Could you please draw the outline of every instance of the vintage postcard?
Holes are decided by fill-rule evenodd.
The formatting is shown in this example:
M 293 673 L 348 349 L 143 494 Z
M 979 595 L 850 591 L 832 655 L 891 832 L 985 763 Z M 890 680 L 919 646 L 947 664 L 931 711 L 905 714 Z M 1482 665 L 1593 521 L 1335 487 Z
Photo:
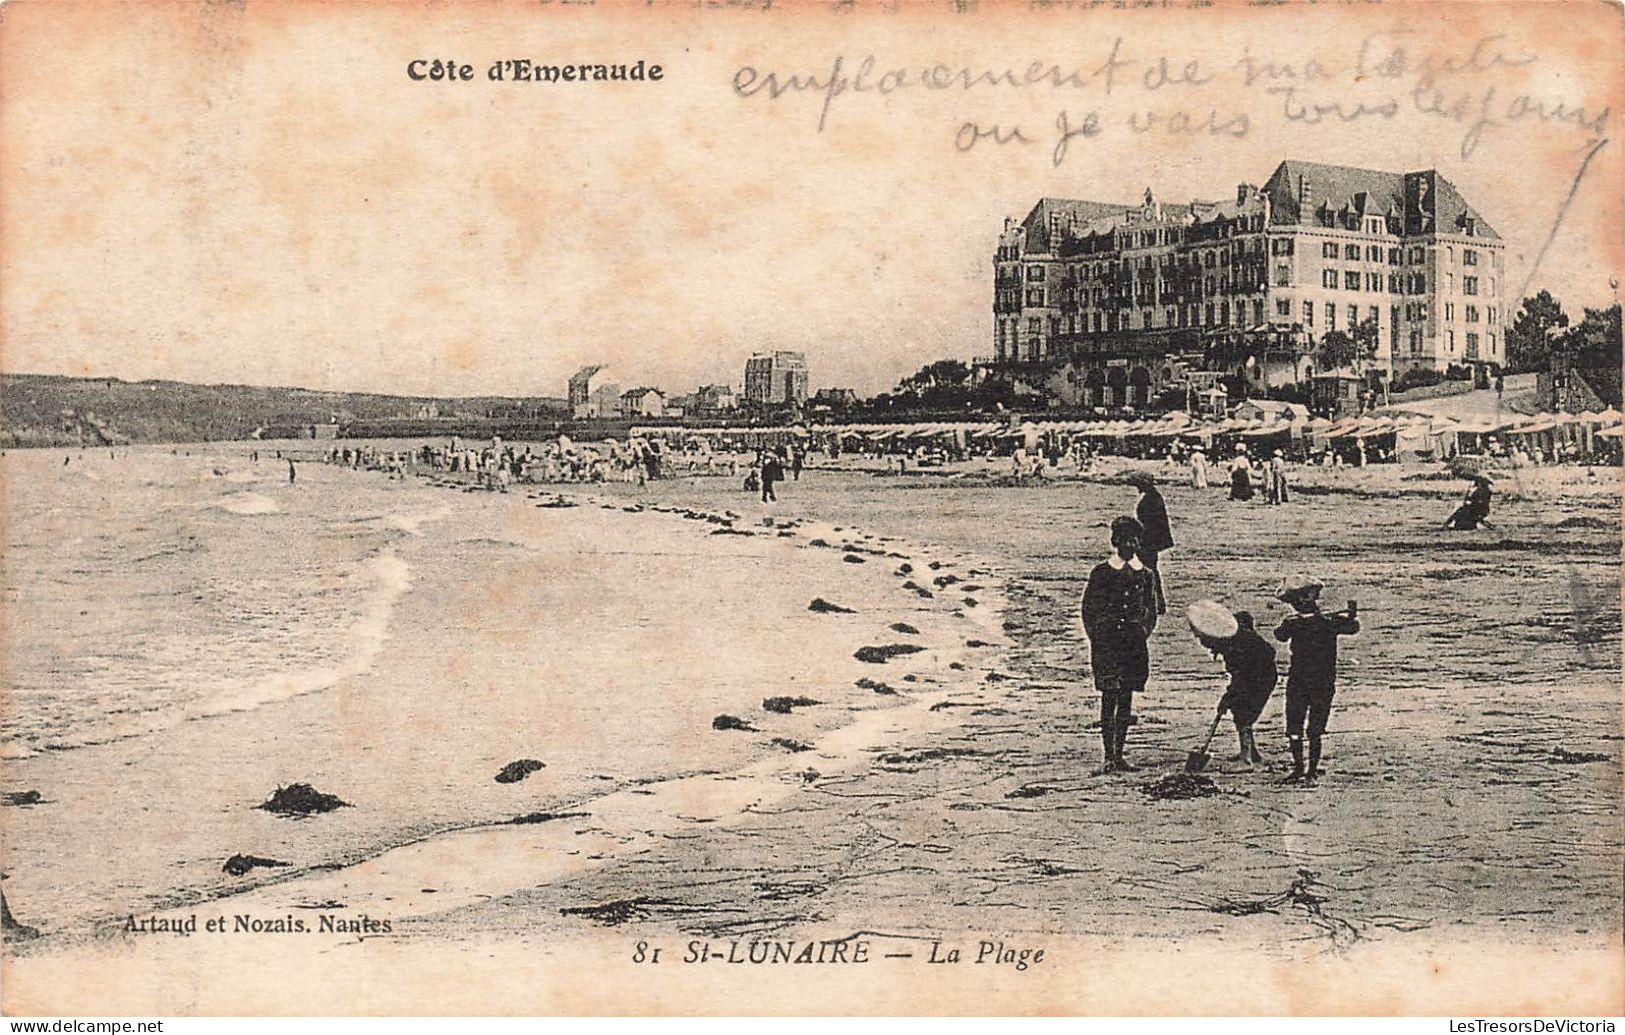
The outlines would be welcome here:
M 0 5 L 0 446 L 4 602 L 0 771 L 3 1008 L 9 1015 L 556 1014 L 1618 1014 L 1622 1012 L 1621 355 L 1623 16 L 1618 3 L 130 3 L 17 0 Z

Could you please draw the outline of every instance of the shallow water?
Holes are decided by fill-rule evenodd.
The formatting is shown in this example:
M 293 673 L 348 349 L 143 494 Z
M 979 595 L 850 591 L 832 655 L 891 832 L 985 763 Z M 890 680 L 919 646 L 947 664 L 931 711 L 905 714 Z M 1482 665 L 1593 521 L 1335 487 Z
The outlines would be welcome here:
M 322 688 L 370 666 L 390 626 L 393 605 L 410 581 L 410 571 L 391 549 L 416 524 L 434 516 L 380 480 L 344 486 L 310 468 L 292 493 L 285 465 L 267 448 L 255 464 L 246 449 L 140 447 L 107 451 L 11 451 L 0 459 L 0 478 L 8 489 L 5 561 L 0 586 L 9 615 L 3 670 L 8 704 L 0 730 L 0 755 L 15 758 L 162 730 L 187 719 L 239 710 Z

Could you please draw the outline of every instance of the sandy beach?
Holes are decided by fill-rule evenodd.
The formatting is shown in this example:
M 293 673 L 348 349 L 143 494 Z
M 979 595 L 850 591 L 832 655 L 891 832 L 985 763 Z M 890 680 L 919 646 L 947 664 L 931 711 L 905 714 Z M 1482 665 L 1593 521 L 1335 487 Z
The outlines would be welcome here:
M 634 945 L 841 939 L 867 930 L 922 956 L 934 941 L 1050 948 L 1033 988 L 1092 961 L 1178 951 L 1200 964 L 1182 1009 L 1304 1009 L 1297 975 L 1403 957 L 1419 967 L 1518 944 L 1613 1004 L 1621 933 L 1618 498 L 1581 476 L 1580 488 L 1508 493 L 1493 531 L 1444 537 L 1433 527 L 1459 489 L 1451 482 L 1375 481 L 1272 508 L 1165 484 L 1178 544 L 1165 560 L 1171 608 L 1152 641 L 1153 671 L 1129 745 L 1141 773 L 1102 777 L 1077 599 L 1111 517 L 1133 505 L 1127 487 L 1098 481 L 1024 488 L 919 485 L 860 472 L 812 471 L 764 506 L 723 478 L 618 486 L 515 487 L 507 496 L 306 464 L 301 484 L 388 490 L 402 510 L 429 516 L 391 545 L 408 581 L 372 664 L 325 689 L 133 738 L 8 762 L 6 789 L 39 788 L 47 803 L 5 810 L 7 904 L 45 937 L 13 946 L 5 977 L 23 991 L 91 958 L 120 960 L 123 983 L 77 991 L 79 1010 L 117 993 L 163 1008 L 315 1011 L 388 960 L 490 961 L 587 955 L 624 979 Z M 1258 727 L 1269 765 L 1248 773 L 1216 760 L 1213 796 L 1161 801 L 1146 790 L 1181 769 L 1222 688 L 1222 671 L 1183 628 L 1183 605 L 1203 595 L 1255 611 L 1262 629 L 1280 618 L 1271 587 L 1293 569 L 1321 573 L 1331 603 L 1358 596 L 1367 628 L 1346 646 L 1324 780 L 1314 789 L 1284 786 L 1279 690 Z M 287 964 L 309 980 L 297 1006 L 252 982 L 225 995 L 183 975 L 295 946 Z M 302 920 L 308 931 L 183 937 L 125 931 L 130 917 Z M 343 798 L 350 806 L 301 820 L 255 809 L 279 785 L 298 781 Z M 1275 961 L 1245 998 L 1219 979 L 1239 959 Z M 516 986 L 510 1010 L 564 1003 L 572 989 Z M 1502 982 L 1510 1006 L 1547 972 L 1532 962 Z M 1375 972 L 1412 1005 L 1448 993 Z M 233 877 L 220 868 L 235 853 L 288 863 Z M 529 757 L 546 765 L 515 784 L 492 779 L 508 763 Z M 652 1009 L 676 992 L 653 979 L 628 1000 Z M 1120 987 L 1125 1010 L 1157 1000 L 1131 982 Z M 866 662 L 860 647 L 924 648 Z M 1214 755 L 1229 754 L 1234 736 L 1223 725 Z M 808 987 L 836 990 L 848 979 L 833 974 Z M 322 916 L 363 926 L 321 931 Z M 808 610 L 815 598 L 851 611 Z

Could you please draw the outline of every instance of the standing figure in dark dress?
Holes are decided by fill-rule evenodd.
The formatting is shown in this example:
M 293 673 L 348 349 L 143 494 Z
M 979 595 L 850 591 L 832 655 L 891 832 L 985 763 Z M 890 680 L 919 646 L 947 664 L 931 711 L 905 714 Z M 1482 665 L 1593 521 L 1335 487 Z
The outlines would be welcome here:
M 1143 529 L 1143 538 L 1138 551 L 1141 562 L 1152 572 L 1158 614 L 1166 614 L 1166 600 L 1159 565 L 1160 554 L 1174 546 L 1166 503 L 1156 486 L 1154 478 L 1148 472 L 1134 471 L 1127 478 L 1128 483 L 1138 488 L 1141 494 L 1136 506 L 1136 517 Z
M 1157 622 L 1154 576 L 1137 555 L 1144 531 L 1136 519 L 1124 516 L 1113 520 L 1111 527 L 1112 554 L 1091 571 L 1081 605 L 1082 622 L 1090 643 L 1091 670 L 1100 700 L 1100 726 L 1105 759 L 1101 773 L 1136 770 L 1124 757 L 1125 738 L 1131 723 L 1134 694 L 1145 687 L 1149 670 L 1147 641 Z

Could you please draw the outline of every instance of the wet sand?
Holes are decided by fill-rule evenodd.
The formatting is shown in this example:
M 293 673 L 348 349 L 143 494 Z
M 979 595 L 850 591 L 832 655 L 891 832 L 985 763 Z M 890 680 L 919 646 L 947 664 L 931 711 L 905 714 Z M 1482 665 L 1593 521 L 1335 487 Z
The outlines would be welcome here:
M 1214 969 L 1179 1008 L 1337 1010 L 1352 992 L 1314 995 L 1271 966 L 1358 973 L 1375 987 L 1398 959 L 1420 968 L 1511 945 L 1528 958 L 1523 968 L 1487 961 L 1477 975 L 1500 971 L 1507 1010 L 1538 990 L 1559 994 L 1539 960 L 1562 970 L 1611 1007 L 1621 971 L 1618 500 L 1599 493 L 1508 502 L 1494 531 L 1442 537 L 1430 527 L 1449 492 L 1305 498 L 1284 509 L 1226 503 L 1221 492 L 1166 487 L 1179 544 L 1166 560 L 1171 610 L 1153 641 L 1154 671 L 1129 746 L 1141 773 L 1103 777 L 1075 601 L 1108 522 L 1133 496 L 1117 485 L 898 492 L 896 480 L 820 472 L 788 487 L 770 516 L 798 527 L 761 528 L 762 507 L 715 480 L 570 492 L 583 506 L 542 513 L 595 530 L 560 549 L 552 581 L 608 522 L 635 550 L 612 597 L 637 596 L 646 542 L 685 552 L 669 578 L 744 566 L 794 590 L 746 598 L 757 627 L 805 621 L 736 648 L 777 668 L 776 686 L 838 705 L 765 712 L 756 693 L 731 696 L 756 732 L 712 731 L 703 710 L 682 725 L 703 761 L 687 776 L 542 799 L 554 819 L 530 825 L 485 827 L 426 840 L 332 873 L 310 872 L 219 903 L 220 911 L 276 915 L 298 905 L 389 915 L 391 933 L 341 946 L 336 960 L 528 958 L 542 975 L 584 957 L 615 973 L 636 939 L 832 938 L 879 930 L 902 941 L 995 937 L 1048 946 L 1070 980 L 1136 954 L 1179 952 Z M 1279 691 L 1258 727 L 1270 765 L 1246 774 L 1218 760 L 1209 772 L 1220 794 L 1188 801 L 1153 801 L 1143 787 L 1181 768 L 1223 687 L 1220 665 L 1196 649 L 1177 612 L 1198 595 L 1253 609 L 1266 630 L 1277 616 L 1268 593 L 1283 571 L 1308 568 L 1327 579 L 1329 604 L 1357 595 L 1366 631 L 1347 643 L 1322 784 L 1284 787 Z M 693 629 L 715 603 L 710 591 L 675 609 L 668 586 L 580 631 L 605 680 L 627 678 L 592 642 L 663 602 L 695 654 Z M 934 649 L 872 666 L 849 657 L 854 645 L 912 640 L 888 627 L 899 620 L 915 627 Z M 1464 1001 L 1443 988 L 1399 984 L 1388 1003 L 1490 1010 L 1484 990 Z M 198 966 L 198 945 L 114 942 L 144 966 Z M 1228 962 L 1259 960 L 1249 996 L 1221 986 Z M 510 1001 L 529 1006 L 570 997 L 545 983 Z M 803 612 L 813 595 L 855 608 L 854 616 Z M 750 536 L 712 535 L 725 509 Z M 1113 1001 L 1105 988 L 1072 986 L 1099 1010 Z M 668 685 L 694 687 L 717 675 L 692 669 Z M 903 691 L 894 697 L 852 684 L 864 677 Z M 656 981 L 622 1001 L 658 1001 Z M 1228 754 L 1234 736 L 1223 726 L 1214 755 Z M 488 616 L 461 629 L 468 638 L 493 625 Z M 613 556 L 597 556 L 594 571 L 617 570 Z M 991 618 L 993 631 L 961 632 Z

